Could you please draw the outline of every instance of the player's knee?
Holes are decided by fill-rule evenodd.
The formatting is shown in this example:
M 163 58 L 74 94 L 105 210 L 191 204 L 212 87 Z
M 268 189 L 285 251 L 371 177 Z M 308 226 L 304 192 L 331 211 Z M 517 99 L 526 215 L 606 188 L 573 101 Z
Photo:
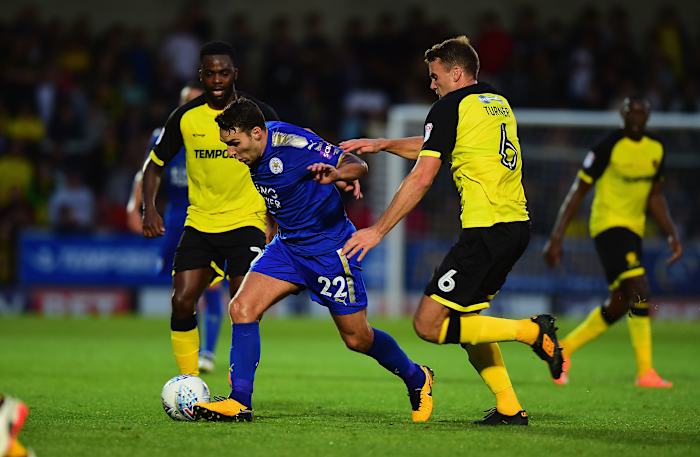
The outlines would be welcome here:
M 242 300 L 236 296 L 231 301 L 229 305 L 229 313 L 233 323 L 250 323 L 258 320 L 258 316 L 255 313 L 252 307 L 247 300 Z
M 371 334 L 357 333 L 352 334 L 343 334 L 342 338 L 347 348 L 351 350 L 356 352 L 365 353 L 369 351 L 372 345 L 373 341 Z
M 639 280 L 631 281 L 626 285 L 624 292 L 625 300 L 628 305 L 629 313 L 636 316 L 649 316 L 650 304 L 649 306 L 650 293 L 647 281 L 641 278 Z
M 608 305 L 601 308 L 601 315 L 603 319 L 608 325 L 612 325 L 625 315 L 628 311 L 623 307 L 613 307 Z
M 435 324 L 424 319 L 421 319 L 416 317 L 413 321 L 413 326 L 416 334 L 422 339 L 429 342 L 435 343 L 439 343 L 440 331 L 440 327 L 435 325 Z
M 195 308 L 196 299 L 192 297 L 185 293 L 179 292 L 176 291 L 173 295 L 171 300 L 172 310 L 172 314 L 174 318 L 181 319 L 185 319 L 194 314 Z
M 650 312 L 649 295 L 648 290 L 641 289 L 639 290 L 635 290 L 629 298 L 629 314 L 637 316 L 649 316 Z

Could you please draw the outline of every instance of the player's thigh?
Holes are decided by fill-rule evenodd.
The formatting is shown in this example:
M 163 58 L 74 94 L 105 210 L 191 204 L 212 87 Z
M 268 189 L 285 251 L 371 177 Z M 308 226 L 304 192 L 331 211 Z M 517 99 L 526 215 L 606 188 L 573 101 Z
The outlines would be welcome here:
M 179 318 L 185 318 L 193 313 L 197 302 L 204 291 L 209 286 L 212 276 L 212 272 L 210 268 L 200 268 L 180 271 L 176 272 L 173 277 L 173 289 L 172 301 L 173 313 Z
M 484 292 L 483 283 L 495 260 L 483 237 L 484 228 L 476 228 L 472 229 L 463 229 L 457 242 L 446 255 L 434 273 L 424 291 L 424 295 L 433 301 L 424 299 L 421 305 L 425 310 L 419 314 L 426 317 L 433 314 L 428 312 L 435 307 L 433 302 L 436 302 L 447 308 L 462 312 L 469 312 L 488 307 L 488 298 Z
M 304 288 L 304 279 L 299 273 L 296 266 L 284 244 L 276 237 L 271 243 L 266 246 L 261 256 L 255 261 L 230 303 L 229 310 L 233 321 L 244 319 L 258 318 L 268 308 L 285 296 L 291 293 L 296 293 Z M 265 294 L 264 299 L 258 298 L 258 294 Z M 270 290 L 259 290 L 268 286 Z
M 620 286 L 624 299 L 633 313 L 638 314 L 635 311 L 648 309 L 648 303 L 650 296 L 650 289 L 646 275 L 641 275 L 639 276 L 634 276 L 621 281 Z M 641 312 L 645 315 L 649 313 Z
M 620 287 L 624 280 L 645 275 L 645 271 L 641 263 L 642 253 L 641 238 L 633 232 L 625 228 L 620 227 L 616 227 L 607 230 L 597 235 L 594 239 L 595 246 L 601 263 L 603 267 L 610 290 L 614 290 Z
M 298 270 L 304 278 L 304 284 L 308 289 L 311 300 L 328 308 L 332 315 L 354 314 L 367 308 L 368 302 L 362 271 L 361 262 L 357 261 L 357 256 L 349 259 L 338 250 L 310 257 L 306 256 L 294 256 L 293 260 Z
M 215 276 L 217 270 L 221 271 L 216 262 L 221 261 L 218 257 L 215 246 L 213 244 L 213 237 L 217 234 L 212 234 L 201 232 L 191 227 L 185 227 L 183 231 L 176 249 L 173 264 L 173 268 L 174 276 L 187 271 L 196 270 L 207 270 L 209 274 L 208 282 L 211 282 Z M 185 275 L 189 277 L 192 275 Z
M 245 277 L 237 293 L 231 301 L 229 310 L 233 323 L 242 323 L 253 322 L 260 319 L 263 313 L 270 307 L 286 296 L 297 292 L 301 289 L 299 285 L 272 277 L 258 272 L 249 272 Z
M 265 233 L 256 227 L 243 227 L 217 235 L 216 244 L 217 251 L 222 255 L 226 263 L 226 273 L 229 278 L 243 277 L 249 271 L 251 264 L 257 260 L 262 254 L 265 248 Z M 232 296 L 236 292 L 233 288 L 235 287 L 236 281 L 232 281 L 230 284 Z
M 491 254 L 492 260 L 491 267 L 488 271 L 481 286 L 480 295 L 485 295 L 488 301 L 492 300 L 504 284 L 508 275 L 527 247 L 530 237 L 530 231 L 529 222 L 512 222 L 497 224 L 483 232 L 484 240 Z
M 423 339 L 430 341 L 437 342 L 445 320 L 453 313 L 457 313 L 431 297 L 424 295 L 421 300 L 414 315 L 413 324 L 416 334 Z

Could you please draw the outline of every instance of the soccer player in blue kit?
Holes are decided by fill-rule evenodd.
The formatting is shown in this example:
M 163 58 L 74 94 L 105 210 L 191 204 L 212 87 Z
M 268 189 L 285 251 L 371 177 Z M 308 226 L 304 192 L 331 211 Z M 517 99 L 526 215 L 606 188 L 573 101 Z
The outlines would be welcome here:
M 186 168 L 186 158 L 183 147 L 168 164 L 167 169 L 163 175 L 162 186 L 167 202 L 164 213 L 165 234 L 161 240 L 161 259 L 162 263 L 161 274 L 171 280 L 173 262 L 176 248 L 182 234 L 189 205 Z M 215 350 L 221 324 L 223 310 L 220 283 L 215 283 L 204 292 L 204 318 L 200 320 L 200 325 L 204 327 L 204 336 L 198 364 L 200 372 L 211 372 L 214 368 Z M 130 230 L 135 233 L 142 234 L 142 170 L 135 175 L 131 196 L 127 206 L 127 221 Z M 185 86 L 180 93 L 180 106 L 198 97 L 204 93 L 201 83 L 193 82 Z M 149 154 L 162 133 L 163 129 L 159 128 L 153 131 L 148 150 Z
M 328 308 L 343 340 L 348 348 L 372 357 L 384 368 L 400 377 L 407 387 L 414 422 L 426 422 L 432 413 L 432 388 L 433 374 L 430 368 L 413 363 L 390 335 L 370 326 L 367 320 L 367 298 L 359 260 L 346 258 L 340 252 L 347 239 L 356 231 L 346 215 L 339 192 L 332 183 L 350 183 L 367 173 L 367 164 L 362 160 L 325 141 L 314 133 L 300 127 L 282 122 L 266 122 L 260 109 L 250 100 L 239 98 L 231 103 L 216 119 L 220 129 L 221 141 L 227 145 L 228 153 L 249 166 L 254 185 L 265 200 L 268 211 L 278 225 L 278 233 L 251 268 L 229 306 L 232 323 L 232 346 L 230 360 L 231 393 L 225 400 L 195 404 L 195 418 L 213 421 L 249 421 L 253 418 L 252 397 L 255 372 L 260 358 L 260 342 L 259 321 L 265 311 L 286 296 L 307 288 L 312 300 Z

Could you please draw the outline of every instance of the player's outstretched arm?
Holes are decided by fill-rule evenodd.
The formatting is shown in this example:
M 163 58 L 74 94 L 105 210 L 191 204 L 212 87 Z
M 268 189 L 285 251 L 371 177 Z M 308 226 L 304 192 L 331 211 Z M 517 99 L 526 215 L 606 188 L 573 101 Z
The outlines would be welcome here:
M 348 183 L 355 181 L 366 174 L 368 170 L 367 164 L 362 160 L 352 154 L 344 154 L 337 167 L 321 162 L 313 164 L 307 167 L 316 181 L 322 184 L 328 184 L 342 181 Z
M 419 158 L 411 172 L 404 179 L 388 208 L 374 225 L 356 232 L 352 235 L 343 248 L 342 253 L 349 258 L 360 252 L 358 260 L 362 260 L 370 249 L 378 245 L 386 234 L 416 206 L 427 192 L 439 170 L 442 162 L 439 158 L 426 156 Z
M 667 241 L 672 252 L 671 256 L 668 258 L 667 263 L 670 264 L 676 261 L 682 256 L 683 252 L 682 246 L 674 224 L 671 218 L 669 208 L 662 189 L 662 183 L 658 181 L 654 183 L 650 194 L 648 204 L 649 211 L 667 237 Z
M 135 174 L 132 186 L 132 190 L 126 209 L 127 221 L 127 226 L 129 230 L 135 233 L 142 234 L 143 230 L 141 209 L 142 205 L 142 180 L 143 172 L 139 171 Z
M 560 262 L 563 251 L 562 245 L 566 229 L 573 218 L 577 213 L 581 203 L 592 185 L 584 181 L 578 176 L 574 181 L 558 212 L 557 218 L 548 241 L 544 247 L 543 254 L 546 263 L 551 267 L 557 266 Z
M 375 139 L 362 138 L 358 139 L 353 139 L 341 142 L 339 146 L 346 152 L 355 152 L 359 154 L 372 153 L 377 153 L 381 151 L 385 151 L 410 160 L 416 160 L 423 144 L 423 138 L 419 136 L 414 137 L 410 137 L 394 139 L 379 138 Z
M 162 218 L 158 212 L 156 206 L 156 196 L 160 184 L 163 167 L 159 166 L 149 159 L 146 164 L 142 180 L 144 208 L 143 223 L 143 233 L 145 237 L 150 238 L 161 236 L 165 233 L 165 230 Z

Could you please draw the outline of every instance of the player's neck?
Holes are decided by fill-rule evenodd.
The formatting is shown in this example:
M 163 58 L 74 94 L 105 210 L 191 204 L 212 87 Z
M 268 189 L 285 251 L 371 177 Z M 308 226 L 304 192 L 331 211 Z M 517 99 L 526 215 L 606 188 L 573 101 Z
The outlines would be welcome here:
M 471 78 L 467 79 L 463 80 L 465 81 L 458 81 L 453 91 L 452 92 L 477 84 L 479 82 L 475 79 Z
M 225 101 L 217 100 L 212 97 L 208 96 L 206 98 L 207 104 L 211 109 L 220 111 L 224 110 L 229 103 L 236 99 L 236 91 L 234 90 L 229 98 Z
M 644 131 L 634 131 L 627 129 L 623 129 L 624 135 L 628 138 L 636 142 L 641 141 L 644 135 Z

